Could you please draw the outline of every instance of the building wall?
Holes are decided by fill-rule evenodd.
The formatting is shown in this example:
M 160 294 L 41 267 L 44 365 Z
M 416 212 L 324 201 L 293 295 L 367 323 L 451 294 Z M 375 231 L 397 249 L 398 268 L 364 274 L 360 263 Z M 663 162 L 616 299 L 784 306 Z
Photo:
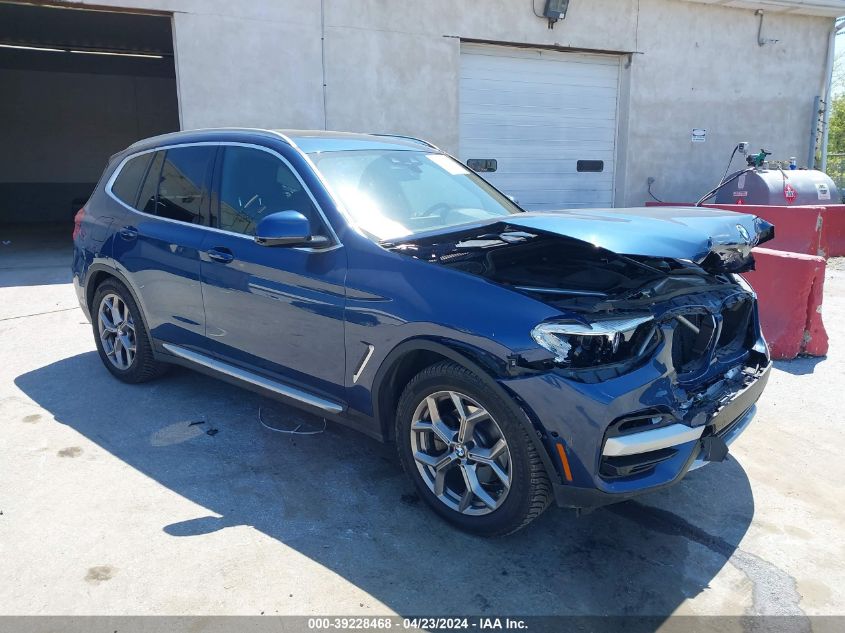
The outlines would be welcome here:
M 692 200 L 710 188 L 720 177 L 734 144 L 742 139 L 775 152 L 775 157 L 806 159 L 813 98 L 821 92 L 831 18 L 766 13 L 763 36 L 781 41 L 761 47 L 757 43 L 758 19 L 750 9 L 734 9 L 678 0 L 572 0 L 567 18 L 550 30 L 523 0 L 430 0 L 405 4 L 390 0 L 327 0 L 304 3 L 293 0 L 97 0 L 91 4 L 173 11 L 177 71 L 183 128 L 227 125 L 316 128 L 403 133 L 425 137 L 451 152 L 458 153 L 458 86 L 460 70 L 460 38 L 633 53 L 622 77 L 616 205 L 637 205 L 647 200 L 646 178 L 655 177 L 654 192 L 666 200 Z M 694 126 L 708 129 L 705 144 L 689 142 Z
M 287 0 L 277 2 L 271 1 L 260 3 L 267 6 L 267 14 L 176 13 L 174 17 L 174 40 L 181 115 L 183 129 L 220 126 L 324 128 L 322 87 L 320 22 L 319 3 L 313 3 L 317 11 L 303 11 L 301 6 Z M 275 5 L 286 7 L 287 11 L 272 10 Z M 241 3 L 231 3 L 232 7 L 240 8 Z M 211 3 L 202 7 L 214 10 Z
M 406 10 L 398 11 L 392 0 L 327 0 L 326 41 L 328 126 L 364 130 L 371 129 L 423 136 L 449 152 L 458 153 L 458 93 L 460 70 L 460 38 L 620 51 L 635 50 L 637 0 L 592 0 L 588 3 L 572 1 L 568 18 L 549 30 L 546 21 L 533 15 L 528 2 L 509 0 L 490 0 L 482 5 L 466 0 L 429 0 L 404 6 Z
M 766 14 L 762 36 L 781 40 L 761 47 L 757 42 L 759 18 L 751 11 L 667 0 L 641 0 L 638 46 L 643 55 L 635 55 L 630 71 L 630 126 L 626 156 L 626 202 L 633 205 L 647 199 L 646 180 L 650 175 L 657 178 L 652 190 L 663 199 L 673 201 L 694 200 L 719 182 L 732 150 L 738 141 L 749 141 L 754 152 L 763 146 L 778 159 L 798 158 L 800 165 L 806 165 L 814 97 L 821 92 L 832 18 L 792 15 Z M 692 127 L 707 129 L 706 143 L 690 142 Z M 738 158 L 733 165 L 743 165 Z

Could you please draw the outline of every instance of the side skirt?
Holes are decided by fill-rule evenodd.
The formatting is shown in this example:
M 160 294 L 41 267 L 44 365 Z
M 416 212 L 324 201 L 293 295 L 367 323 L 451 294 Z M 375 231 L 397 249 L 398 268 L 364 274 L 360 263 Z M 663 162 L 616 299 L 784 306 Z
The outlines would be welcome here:
M 325 413 L 332 414 L 342 413 L 345 407 L 340 404 L 320 397 L 295 387 L 286 385 L 197 352 L 166 342 L 163 347 L 167 352 L 196 364 L 200 365 L 239 381 L 249 383 L 264 390 L 270 391 L 286 399 L 293 400 L 300 404 L 316 408 Z

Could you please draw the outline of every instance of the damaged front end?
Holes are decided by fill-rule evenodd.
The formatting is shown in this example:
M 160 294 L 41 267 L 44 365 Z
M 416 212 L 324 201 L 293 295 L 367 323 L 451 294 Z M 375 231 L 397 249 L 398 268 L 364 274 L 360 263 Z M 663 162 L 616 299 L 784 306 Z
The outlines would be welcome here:
M 753 216 L 742 216 L 757 232 L 732 243 L 724 237 L 691 240 L 695 256 L 678 245 L 655 247 L 653 255 L 638 247 L 636 254 L 615 252 L 590 241 L 539 228 L 539 213 L 530 221 L 510 221 L 469 231 L 402 240 L 385 246 L 421 260 L 478 276 L 556 308 L 560 314 L 534 326 L 530 333 L 536 345 L 515 351 L 508 360 L 511 376 L 506 385 L 525 405 L 551 455 L 568 454 L 572 480 L 562 479 L 558 503 L 580 507 L 599 505 L 675 481 L 691 468 L 726 458 L 728 444 L 743 430 L 753 415 L 753 407 L 767 381 L 771 361 L 761 334 L 754 291 L 736 272 L 753 268 L 752 245 L 772 236 L 771 226 L 758 223 Z M 575 496 L 572 487 L 597 488 L 602 499 Z M 558 404 L 549 395 L 549 388 L 560 392 Z M 661 253 L 672 251 L 689 257 L 672 257 Z M 706 252 L 699 251 L 703 242 L 710 243 Z M 730 217 L 734 227 L 746 225 Z
M 431 237 L 387 245 L 392 249 L 424 261 L 475 275 L 558 308 L 560 315 L 535 326 L 530 334 L 538 346 L 519 351 L 514 358 L 517 367 L 540 370 L 556 368 L 574 380 L 593 384 L 627 373 L 652 355 L 660 342 L 667 340 L 666 323 L 672 323 L 671 362 L 681 381 L 701 379 L 722 363 L 739 362 L 753 347 L 757 329 L 754 292 L 738 274 L 724 270 L 725 265 L 713 263 L 717 253 L 727 253 L 726 245 L 701 257 L 701 263 L 668 257 L 619 254 L 578 239 L 539 231 L 530 232 L 509 223 L 497 225 L 481 232 Z M 750 253 L 746 256 L 744 267 L 754 266 Z M 729 256 L 726 261 L 732 269 L 737 261 Z

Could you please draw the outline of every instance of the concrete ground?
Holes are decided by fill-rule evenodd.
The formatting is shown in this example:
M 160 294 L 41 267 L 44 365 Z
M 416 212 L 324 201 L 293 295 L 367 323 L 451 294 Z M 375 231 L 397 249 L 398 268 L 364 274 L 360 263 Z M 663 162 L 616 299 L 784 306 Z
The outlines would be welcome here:
M 0 614 L 341 614 L 348 615 L 525 614 L 843 614 L 845 610 L 845 499 L 840 410 L 845 371 L 845 264 L 830 262 L 823 315 L 832 341 L 828 358 L 779 363 L 759 406 L 759 417 L 732 449 L 730 461 L 696 471 L 675 488 L 576 519 L 571 512 L 551 509 L 526 530 L 506 539 L 482 540 L 452 530 L 418 502 L 389 449 L 332 423 L 322 434 L 295 438 L 270 432 L 258 423 L 258 409 L 277 422 L 304 419 L 299 413 L 251 393 L 186 370 L 176 370 L 160 381 L 140 386 L 122 385 L 107 373 L 96 354 L 91 329 L 77 306 L 70 282 L 68 235 L 35 248 L 21 235 L 0 250 Z

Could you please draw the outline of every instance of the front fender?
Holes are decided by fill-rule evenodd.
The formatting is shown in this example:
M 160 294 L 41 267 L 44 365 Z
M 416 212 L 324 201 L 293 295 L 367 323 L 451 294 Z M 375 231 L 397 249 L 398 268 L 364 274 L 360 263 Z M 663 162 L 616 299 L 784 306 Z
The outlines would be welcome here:
M 396 384 L 397 371 L 405 359 L 420 352 L 436 355 L 450 360 L 472 372 L 484 382 L 487 389 L 497 394 L 510 407 L 513 414 L 523 425 L 529 438 L 540 456 L 549 477 L 554 481 L 557 477 L 556 471 L 542 438 L 542 432 L 517 401 L 495 378 L 505 376 L 507 371 L 507 360 L 499 358 L 482 349 L 455 340 L 445 339 L 414 338 L 397 345 L 385 358 L 377 370 L 371 391 L 374 418 L 381 427 L 383 440 L 392 440 L 394 424 L 395 409 L 402 386 Z
M 412 354 L 420 352 L 428 352 L 449 359 L 476 374 L 492 386 L 498 385 L 492 377 L 500 374 L 504 367 L 503 361 L 486 351 L 454 340 L 444 339 L 439 340 L 419 337 L 404 341 L 392 349 L 384 358 L 375 373 L 371 390 L 372 408 L 375 417 L 381 421 L 384 404 L 383 392 L 392 386 L 393 377 L 399 365 Z

